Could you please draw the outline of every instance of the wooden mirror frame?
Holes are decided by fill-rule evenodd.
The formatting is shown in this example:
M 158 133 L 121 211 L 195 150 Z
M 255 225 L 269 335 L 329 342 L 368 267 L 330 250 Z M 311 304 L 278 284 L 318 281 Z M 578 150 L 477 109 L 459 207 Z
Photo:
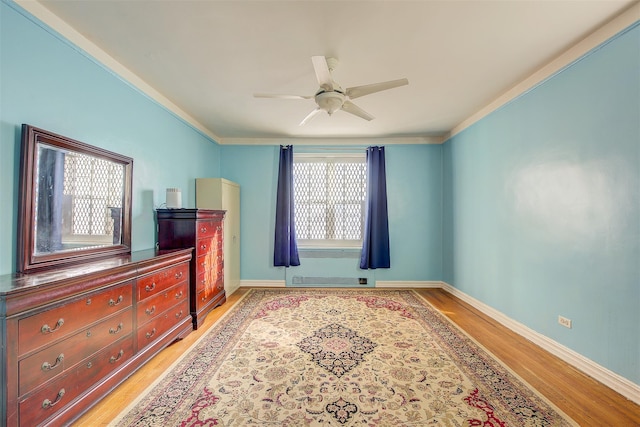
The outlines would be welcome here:
M 130 253 L 131 249 L 131 212 L 133 159 L 125 156 L 102 149 L 29 125 L 23 124 L 22 129 L 21 163 L 18 223 L 18 261 L 17 270 L 24 273 L 44 269 L 49 269 L 71 264 L 75 264 L 99 258 Z M 36 212 L 38 176 L 38 147 L 41 143 L 51 147 L 70 152 L 75 152 L 106 160 L 123 166 L 123 199 L 122 203 L 120 239 L 118 244 L 92 245 L 77 249 L 37 253 L 35 248 L 36 236 Z

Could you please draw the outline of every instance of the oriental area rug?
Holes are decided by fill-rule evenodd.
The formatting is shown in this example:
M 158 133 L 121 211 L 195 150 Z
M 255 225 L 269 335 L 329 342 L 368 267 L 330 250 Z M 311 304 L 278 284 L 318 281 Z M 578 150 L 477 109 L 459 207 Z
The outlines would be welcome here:
M 289 289 L 256 289 L 249 292 L 215 324 L 152 386 L 113 422 L 119 426 L 395 426 L 573 426 L 577 425 L 417 294 L 409 290 Z

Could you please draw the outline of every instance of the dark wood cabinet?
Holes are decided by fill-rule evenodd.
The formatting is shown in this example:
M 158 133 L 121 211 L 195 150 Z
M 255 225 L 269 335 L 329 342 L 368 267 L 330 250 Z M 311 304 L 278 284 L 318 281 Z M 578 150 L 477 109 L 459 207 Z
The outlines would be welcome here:
M 191 262 L 190 277 L 190 287 L 191 313 L 195 330 L 199 327 L 208 313 L 213 309 L 226 301 L 224 286 L 223 223 L 225 211 L 219 210 L 197 209 L 157 209 L 158 243 L 159 249 L 193 248 L 194 252 Z
M 185 336 L 193 329 L 189 308 L 189 272 L 192 250 L 160 251 L 151 250 L 132 253 L 68 268 L 37 273 L 0 276 L 0 329 L 3 346 L 0 376 L 2 380 L 0 411 L 3 415 L 0 426 L 68 425 L 147 361 L 170 343 Z

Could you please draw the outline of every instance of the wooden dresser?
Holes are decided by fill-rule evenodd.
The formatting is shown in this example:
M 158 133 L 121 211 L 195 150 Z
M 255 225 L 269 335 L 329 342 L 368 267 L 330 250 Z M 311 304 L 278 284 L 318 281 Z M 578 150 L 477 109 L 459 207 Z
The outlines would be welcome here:
M 196 178 L 196 207 L 201 209 L 224 210 L 224 238 L 223 242 L 224 262 L 224 284 L 226 297 L 230 295 L 240 287 L 240 246 L 241 242 L 240 233 L 240 187 L 237 183 L 221 178 Z
M 194 248 L 194 253 L 190 269 L 191 282 L 190 287 L 191 313 L 195 330 L 199 327 L 208 313 L 213 309 L 226 301 L 226 296 L 224 288 L 223 226 L 225 211 L 219 210 L 197 209 L 157 209 L 158 243 L 160 249 Z
M 188 290 L 191 250 L 159 251 L 149 250 L 40 273 L 0 276 L 0 330 L 3 346 L 0 376 L 3 417 L 0 424 L 10 426 L 65 425 L 77 418 L 163 348 L 192 331 Z

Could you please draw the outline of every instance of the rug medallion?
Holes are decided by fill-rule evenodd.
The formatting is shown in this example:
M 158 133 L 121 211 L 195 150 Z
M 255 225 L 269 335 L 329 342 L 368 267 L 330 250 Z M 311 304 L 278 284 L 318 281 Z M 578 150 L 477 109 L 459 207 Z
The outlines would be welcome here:
M 120 416 L 118 426 L 432 426 L 570 426 L 574 423 L 527 385 L 413 291 L 395 290 L 303 289 L 269 289 L 251 291 L 203 336 L 164 377 Z

